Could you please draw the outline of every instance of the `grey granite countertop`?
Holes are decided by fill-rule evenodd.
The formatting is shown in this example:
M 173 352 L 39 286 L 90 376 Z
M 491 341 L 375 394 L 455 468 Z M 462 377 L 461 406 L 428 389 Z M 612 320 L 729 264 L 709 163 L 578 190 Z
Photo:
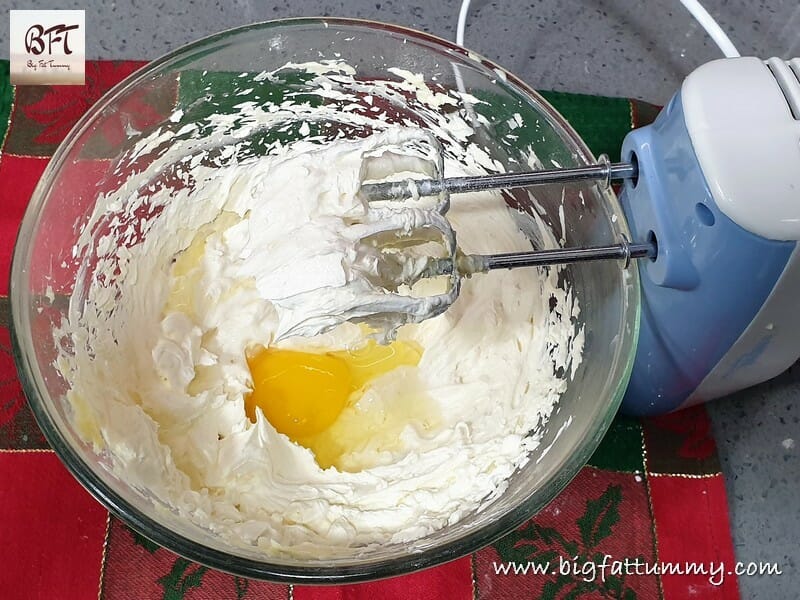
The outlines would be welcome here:
M 655 103 L 665 103 L 695 66 L 721 55 L 699 26 L 693 22 L 677 0 L 539 0 L 535 2 L 474 0 L 466 33 L 466 46 L 492 59 L 537 88 L 638 98 Z M 784 572 L 783 576 L 739 578 L 743 598 L 795 598 L 800 588 L 800 548 L 800 447 L 800 366 L 796 366 L 775 380 L 708 405 L 727 483 L 736 554 L 739 560 L 779 562 Z M 4 13 L 11 8 L 73 8 L 86 10 L 88 58 L 154 58 L 204 36 L 250 22 L 297 16 L 338 16 L 371 19 L 408 26 L 453 40 L 459 3 L 454 0 L 435 2 L 388 0 L 189 0 L 181 3 L 103 0 L 16 2 L 3 1 Z M 800 57 L 800 4 L 795 0 L 706 0 L 705 5 L 726 30 L 743 55 Z M 8 17 L 0 18 L 0 50 L 8 58 Z

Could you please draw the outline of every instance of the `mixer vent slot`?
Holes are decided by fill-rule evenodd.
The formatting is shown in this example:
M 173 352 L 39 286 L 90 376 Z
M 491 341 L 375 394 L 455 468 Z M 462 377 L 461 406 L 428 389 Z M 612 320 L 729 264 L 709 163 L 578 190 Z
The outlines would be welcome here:
M 800 59 L 795 58 L 788 62 L 784 60 L 774 57 L 767 60 L 766 64 L 775 78 L 787 102 L 789 108 L 795 120 L 800 120 Z

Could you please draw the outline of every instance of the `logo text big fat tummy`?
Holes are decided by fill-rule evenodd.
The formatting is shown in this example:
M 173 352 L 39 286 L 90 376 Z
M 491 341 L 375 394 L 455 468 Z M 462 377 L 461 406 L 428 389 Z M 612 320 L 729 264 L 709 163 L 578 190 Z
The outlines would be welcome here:
M 11 83 L 17 85 L 83 85 L 85 72 L 85 12 L 81 10 L 10 10 L 10 67 Z

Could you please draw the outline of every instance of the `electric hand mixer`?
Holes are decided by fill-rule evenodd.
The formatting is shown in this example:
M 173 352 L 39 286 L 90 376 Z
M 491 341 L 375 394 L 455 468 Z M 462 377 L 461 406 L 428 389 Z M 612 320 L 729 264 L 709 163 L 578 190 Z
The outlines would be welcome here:
M 462 277 L 496 268 L 547 265 L 587 260 L 639 258 L 643 308 L 637 355 L 622 410 L 636 414 L 658 414 L 719 397 L 775 377 L 800 357 L 800 337 L 791 323 L 800 294 L 800 155 L 800 60 L 728 58 L 707 63 L 692 73 L 652 125 L 628 133 L 621 150 L 626 163 L 474 177 L 364 184 L 361 191 L 369 202 L 437 195 L 444 199 L 425 214 L 415 209 L 404 234 L 413 236 L 414 227 L 433 227 L 444 237 L 446 256 L 386 264 L 390 291 L 429 276 L 450 275 L 450 291 L 436 297 L 422 317 L 417 305 L 416 321 L 443 312 L 457 297 Z M 596 248 L 567 248 L 488 256 L 465 256 L 458 251 L 454 233 L 444 217 L 449 204 L 449 193 L 561 183 L 586 179 L 624 181 L 620 198 L 634 240 Z M 369 233 L 380 233 L 380 218 Z

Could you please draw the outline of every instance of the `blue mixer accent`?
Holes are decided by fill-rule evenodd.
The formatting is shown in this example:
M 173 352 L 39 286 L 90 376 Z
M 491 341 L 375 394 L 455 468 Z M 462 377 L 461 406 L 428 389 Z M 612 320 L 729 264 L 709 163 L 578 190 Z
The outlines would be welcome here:
M 678 408 L 698 387 L 736 342 L 759 311 L 782 274 L 796 243 L 765 239 L 744 229 L 720 211 L 712 196 L 696 156 L 686 125 L 681 97 L 678 92 L 652 125 L 630 132 L 623 143 L 622 160 L 639 162 L 639 181 L 626 181 L 620 197 L 634 240 L 655 240 L 659 251 L 656 260 L 639 260 L 642 289 L 641 330 L 631 380 L 622 405 L 623 412 L 639 415 L 661 414 Z

